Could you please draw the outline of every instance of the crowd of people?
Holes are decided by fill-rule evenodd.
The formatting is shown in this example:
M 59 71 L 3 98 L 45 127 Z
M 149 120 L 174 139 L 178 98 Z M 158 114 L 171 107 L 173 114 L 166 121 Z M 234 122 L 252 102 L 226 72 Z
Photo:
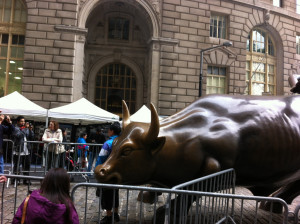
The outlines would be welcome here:
M 1 115 L 0 120 L 0 174 L 4 173 L 3 144 L 3 140 L 4 136 L 12 140 L 14 144 L 12 150 L 13 173 L 16 174 L 29 175 L 32 156 L 32 141 L 36 140 L 33 129 L 33 125 L 28 122 L 26 122 L 24 116 L 18 116 L 16 120 L 16 125 L 13 126 L 9 116 Z M 48 126 L 40 139 L 43 143 L 37 144 L 35 146 L 43 149 L 38 151 L 36 154 L 42 158 L 42 166 L 48 170 L 55 167 L 66 168 L 67 162 L 67 155 L 71 155 L 71 151 L 66 139 L 67 133 L 65 129 L 60 129 L 58 121 L 50 121 Z M 86 143 L 102 144 L 107 140 L 102 130 L 98 128 L 95 133 L 91 133 L 88 139 L 87 133 L 81 133 L 77 140 L 77 143 L 83 143 L 75 146 L 76 150 L 75 158 L 79 158 L 76 163 L 80 164 L 82 168 L 85 168 L 87 172 L 92 172 L 97 159 L 97 151 L 99 154 L 99 146 L 92 145 L 90 148 Z M 24 180 L 24 184 L 31 184 L 25 180 Z
M 66 153 L 70 154 L 72 152 L 67 145 L 58 143 L 66 142 L 66 129 L 60 130 L 58 121 L 50 121 L 42 137 L 44 143 L 43 158 L 43 165 L 46 166 L 48 171 L 42 182 L 40 190 L 33 191 L 23 202 L 18 209 L 12 223 L 79 223 L 77 213 L 69 195 L 70 189 L 70 179 L 66 169 Z M 0 183 L 7 181 L 4 171 L 3 142 L 4 136 L 9 136 L 14 143 L 12 150 L 13 159 L 13 173 L 19 175 L 29 175 L 31 159 L 30 155 L 31 151 L 31 144 L 27 142 L 35 140 L 33 127 L 30 123 L 26 122 L 24 116 L 18 116 L 16 120 L 16 125 L 13 125 L 10 117 L 0 114 Z M 89 136 L 85 133 L 81 133 L 77 141 L 78 145 L 77 152 L 78 161 L 81 163 L 81 167 L 86 168 L 87 172 L 92 172 L 96 166 L 105 162 L 112 150 L 112 143 L 115 138 L 118 137 L 121 131 L 120 124 L 116 122 L 109 126 L 108 133 L 108 139 L 107 141 L 102 129 L 98 129 Z M 118 212 L 119 202 L 119 192 L 111 189 L 102 189 L 101 196 L 98 188 L 95 195 L 100 196 L 102 208 L 106 210 L 106 215 L 101 221 L 101 223 L 112 223 L 112 215 L 114 215 L 114 221 L 118 222 L 120 219 Z M 30 181 L 24 179 L 22 184 L 31 185 Z M 103 144 L 99 154 L 99 149 L 96 144 Z M 12 180 L 12 184 L 19 184 L 16 180 Z M 90 147 L 86 143 L 93 143 Z M 23 218 L 25 209 L 26 218 Z M 54 215 L 49 214 L 50 210 Z

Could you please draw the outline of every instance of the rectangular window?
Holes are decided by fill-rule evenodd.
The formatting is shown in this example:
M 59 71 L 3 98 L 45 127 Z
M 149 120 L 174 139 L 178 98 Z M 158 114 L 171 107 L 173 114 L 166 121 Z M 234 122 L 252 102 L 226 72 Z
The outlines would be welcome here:
M 211 15 L 210 22 L 210 37 L 213 37 L 225 39 L 227 38 L 227 18 L 226 16 L 218 15 Z
M 226 67 L 210 66 L 208 66 L 207 73 L 207 79 L 206 94 L 226 94 L 227 92 L 226 87 L 227 89 L 226 80 Z
M 282 7 L 282 1 L 280 0 L 273 0 L 273 5 L 277 7 Z
M 264 32 L 260 30 L 256 30 L 254 31 L 253 32 L 253 37 L 252 35 L 253 41 L 253 47 L 252 45 L 253 52 L 264 53 L 265 53 L 265 39 L 266 35 L 265 32 Z
M 299 54 L 300 54 L 300 36 L 296 36 L 296 53 Z
M 267 92 L 270 92 L 273 96 L 275 93 L 275 66 L 270 64 L 268 66 L 268 75 L 267 79 L 268 78 L 267 82 L 268 82 L 267 88 Z
M 111 39 L 128 40 L 129 40 L 129 20 L 124 18 L 110 18 L 109 21 L 108 34 L 108 38 Z
M 300 14 L 300 0 L 296 0 L 296 13 Z

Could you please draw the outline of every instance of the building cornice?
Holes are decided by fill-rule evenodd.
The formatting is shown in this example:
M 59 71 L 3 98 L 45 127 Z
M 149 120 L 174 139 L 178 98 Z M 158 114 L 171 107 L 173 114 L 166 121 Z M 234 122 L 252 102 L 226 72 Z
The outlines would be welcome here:
M 293 12 L 281 7 L 277 7 L 270 4 L 263 3 L 259 1 L 254 0 L 224 0 L 231 3 L 237 3 L 244 6 L 249 7 L 255 8 L 261 10 L 265 10 L 273 13 L 274 14 L 280 15 L 291 19 L 300 21 L 300 14 L 298 14 L 295 12 Z
M 73 33 L 79 35 L 86 35 L 88 33 L 88 29 L 85 28 L 85 29 L 74 26 L 62 25 L 55 25 L 54 29 L 57 31 L 64 32 Z
M 176 45 L 180 42 L 179 41 L 178 39 L 166 38 L 160 37 L 156 38 L 152 37 L 154 38 L 149 39 L 147 43 L 149 44 L 152 43 L 159 43 L 161 45 Z

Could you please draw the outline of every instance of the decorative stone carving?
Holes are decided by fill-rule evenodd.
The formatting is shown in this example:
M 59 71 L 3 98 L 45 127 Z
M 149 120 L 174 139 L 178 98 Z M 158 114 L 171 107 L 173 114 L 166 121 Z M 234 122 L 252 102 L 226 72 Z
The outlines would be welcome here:
M 270 10 L 264 10 L 264 22 L 265 24 L 269 24 L 270 14 Z
M 79 3 L 79 12 L 81 10 L 84 5 L 88 0 L 80 0 Z
M 156 0 L 152 0 L 151 2 L 153 7 L 155 11 L 159 16 L 160 13 L 160 1 Z
M 84 43 L 86 40 L 86 36 L 84 35 L 76 35 L 76 41 L 79 42 L 80 42 Z

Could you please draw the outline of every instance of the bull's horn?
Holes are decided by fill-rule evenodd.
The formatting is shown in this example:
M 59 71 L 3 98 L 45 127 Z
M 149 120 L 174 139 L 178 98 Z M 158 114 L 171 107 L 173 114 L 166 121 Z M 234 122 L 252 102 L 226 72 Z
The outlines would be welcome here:
M 150 143 L 157 139 L 159 132 L 159 118 L 156 110 L 153 104 L 151 102 L 150 106 L 151 114 L 151 123 L 147 134 L 145 138 L 145 141 Z
M 122 117 L 123 115 L 122 120 L 122 129 L 124 130 L 126 127 L 130 122 L 130 114 L 127 106 L 125 101 L 123 99 L 122 101 L 122 105 L 123 113 Z

